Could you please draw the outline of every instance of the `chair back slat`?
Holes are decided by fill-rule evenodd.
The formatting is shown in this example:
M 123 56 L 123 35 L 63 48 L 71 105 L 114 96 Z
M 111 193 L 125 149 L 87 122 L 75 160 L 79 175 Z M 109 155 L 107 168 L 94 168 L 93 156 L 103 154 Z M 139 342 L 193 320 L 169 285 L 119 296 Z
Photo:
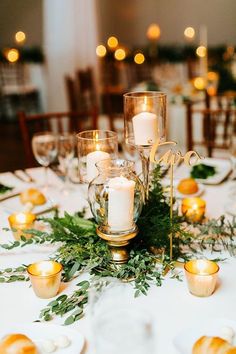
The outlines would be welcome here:
M 232 104 L 222 104 L 222 96 L 220 101 L 218 99 L 218 108 L 208 108 L 196 109 L 192 103 L 188 103 L 186 107 L 187 145 L 188 150 L 193 150 L 197 144 L 205 147 L 210 158 L 212 156 L 215 149 L 229 149 L 230 141 L 232 132 L 235 128 L 236 122 L 236 108 L 232 107 Z M 193 127 L 194 126 L 193 122 L 196 116 L 202 120 L 203 124 L 202 136 L 202 140 L 196 141 L 194 136 Z

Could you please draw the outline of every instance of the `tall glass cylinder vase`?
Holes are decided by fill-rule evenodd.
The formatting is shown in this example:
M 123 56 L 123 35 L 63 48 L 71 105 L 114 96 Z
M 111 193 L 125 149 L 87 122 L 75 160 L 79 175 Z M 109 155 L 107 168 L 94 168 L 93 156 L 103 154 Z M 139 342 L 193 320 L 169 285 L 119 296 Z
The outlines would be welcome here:
M 141 158 L 142 164 L 143 181 L 145 190 L 146 199 L 148 199 L 148 195 L 150 179 L 149 175 L 150 163 L 150 154 L 152 146 L 159 141 L 160 142 L 165 141 L 166 137 L 166 94 L 161 92 L 149 91 L 145 91 L 143 92 L 131 92 L 124 95 L 124 108 L 125 130 L 125 142 L 136 147 L 138 150 Z
M 89 131 L 84 131 L 77 134 L 78 144 L 77 142 L 78 152 L 78 162 L 80 175 L 80 179 L 82 183 L 89 183 L 98 176 L 98 171 L 96 165 L 97 162 L 104 160 L 108 160 L 112 159 L 117 158 L 118 150 L 118 142 L 117 133 L 112 131 L 102 130 L 87 130 Z

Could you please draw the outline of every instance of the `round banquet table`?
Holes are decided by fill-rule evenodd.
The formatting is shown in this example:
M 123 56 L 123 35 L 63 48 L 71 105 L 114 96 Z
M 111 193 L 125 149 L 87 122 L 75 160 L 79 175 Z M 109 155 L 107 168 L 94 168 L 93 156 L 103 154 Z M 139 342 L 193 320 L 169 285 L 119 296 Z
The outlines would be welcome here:
M 173 344 L 173 340 L 182 329 L 192 327 L 196 322 L 219 318 L 236 319 L 236 284 L 234 280 L 236 269 L 236 258 L 231 258 L 227 255 L 227 260 L 220 264 L 219 283 L 215 293 L 209 298 L 199 298 L 191 295 L 188 291 L 185 276 L 182 277 L 183 281 L 173 279 L 167 274 L 161 287 L 151 286 L 147 296 L 134 297 L 134 292 L 131 286 L 127 283 L 124 296 L 139 309 L 146 309 L 150 311 L 155 322 L 156 353 L 163 354 L 176 354 L 177 352 Z M 36 297 L 28 282 L 0 283 L 0 309 L 1 325 L 6 327 L 14 323 L 31 323 L 37 320 L 41 309 L 45 307 L 50 300 L 44 300 Z M 10 251 L 0 249 L 0 269 L 27 264 L 47 258 L 55 250 L 55 246 L 39 245 L 33 245 L 20 249 L 14 249 Z M 70 196 L 63 196 L 59 191 L 63 182 L 50 170 L 50 180 L 56 188 L 51 193 L 50 197 L 60 205 L 61 213 L 65 210 L 70 213 L 80 210 L 86 203 L 86 192 L 83 186 L 75 184 L 75 190 Z M 224 206 L 229 194 L 230 182 L 225 182 L 216 186 L 205 186 L 205 191 L 203 197 L 207 203 L 207 217 L 217 217 L 224 214 Z M 90 319 L 85 310 L 85 317 L 71 326 L 84 335 L 86 340 L 86 345 L 83 352 L 87 354 L 92 354 L 91 343 Z M 0 175 L 0 182 L 10 184 L 24 188 L 28 188 L 30 184 L 25 184 L 17 180 L 12 173 L 5 173 Z M 84 274 L 69 283 L 63 284 L 61 293 L 70 294 L 79 280 L 87 279 L 89 274 Z M 0 227 L 8 227 L 7 218 L 9 214 L 0 202 Z M 5 243 L 13 240 L 11 232 L 1 231 L 0 243 Z M 44 173 L 41 168 L 27 170 L 39 182 Z M 51 322 L 62 324 L 64 319 L 56 318 Z M 179 176 L 185 173 L 177 171 Z

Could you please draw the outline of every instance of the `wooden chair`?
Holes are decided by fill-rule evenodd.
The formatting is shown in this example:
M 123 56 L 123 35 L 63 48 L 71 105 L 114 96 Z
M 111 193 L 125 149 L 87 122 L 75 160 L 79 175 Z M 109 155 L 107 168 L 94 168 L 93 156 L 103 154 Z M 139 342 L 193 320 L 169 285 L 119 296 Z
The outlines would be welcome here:
M 31 140 L 34 133 L 42 131 L 53 131 L 57 133 L 68 131 L 69 132 L 78 132 L 82 130 L 91 129 L 90 121 L 92 121 L 92 126 L 97 126 L 97 114 L 94 110 L 90 112 L 79 112 L 47 113 L 43 114 L 31 115 L 26 115 L 23 111 L 18 114 L 20 129 L 22 137 L 26 160 L 27 167 L 34 166 L 35 162 L 31 146 Z
M 70 76 L 66 75 L 65 78 L 65 84 L 67 96 L 68 103 L 69 109 L 72 112 L 77 112 L 78 110 L 78 95 L 75 81 Z
M 90 67 L 86 68 L 88 69 L 82 70 L 78 70 L 76 74 L 77 80 L 78 89 L 79 103 L 78 110 L 88 110 L 93 109 L 98 107 L 96 91 L 95 87 L 93 69 Z
M 187 146 L 188 150 L 193 150 L 195 146 L 204 146 L 206 149 L 209 157 L 212 157 L 213 151 L 216 149 L 226 150 L 229 149 L 230 139 L 232 135 L 233 129 L 235 129 L 236 121 L 236 108 L 231 107 L 225 108 L 215 108 L 217 109 L 203 108 L 204 109 L 194 108 L 194 104 L 188 103 L 186 108 Z M 195 140 L 193 128 L 194 124 L 194 119 L 198 119 L 199 125 L 202 124 L 202 138 L 199 142 Z
M 7 120 L 16 120 L 17 113 L 20 109 L 31 113 L 35 113 L 40 111 L 40 99 L 38 90 L 35 86 L 30 83 L 26 64 L 20 63 L 0 63 L 0 117 L 1 117 Z

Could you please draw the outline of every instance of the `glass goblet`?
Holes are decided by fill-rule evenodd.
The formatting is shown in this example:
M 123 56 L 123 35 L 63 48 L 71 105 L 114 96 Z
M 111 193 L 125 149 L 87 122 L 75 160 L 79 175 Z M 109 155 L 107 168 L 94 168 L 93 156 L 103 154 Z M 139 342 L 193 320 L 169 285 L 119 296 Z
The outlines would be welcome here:
M 103 278 L 103 283 L 95 284 L 90 291 L 89 298 L 90 320 L 91 324 L 93 349 L 96 354 L 112 353 L 113 354 L 152 354 L 155 352 L 154 329 L 154 322 L 147 309 L 140 308 L 135 302 L 130 301 L 131 294 L 129 286 L 113 278 Z
M 61 191 L 65 193 L 66 194 L 71 191 L 73 190 L 73 188 L 70 183 L 69 174 L 69 170 L 71 166 L 74 155 L 75 145 L 75 135 L 71 133 L 64 133 L 59 136 L 58 143 L 58 159 L 61 166 L 65 175 L 65 182 L 63 187 Z
M 33 135 L 32 142 L 32 148 L 34 156 L 37 161 L 40 165 L 44 167 L 45 173 L 45 179 L 43 187 L 43 189 L 47 190 L 51 186 L 48 181 L 48 169 L 49 165 L 57 158 L 58 139 L 57 135 L 52 132 L 47 131 L 45 132 L 40 132 Z

